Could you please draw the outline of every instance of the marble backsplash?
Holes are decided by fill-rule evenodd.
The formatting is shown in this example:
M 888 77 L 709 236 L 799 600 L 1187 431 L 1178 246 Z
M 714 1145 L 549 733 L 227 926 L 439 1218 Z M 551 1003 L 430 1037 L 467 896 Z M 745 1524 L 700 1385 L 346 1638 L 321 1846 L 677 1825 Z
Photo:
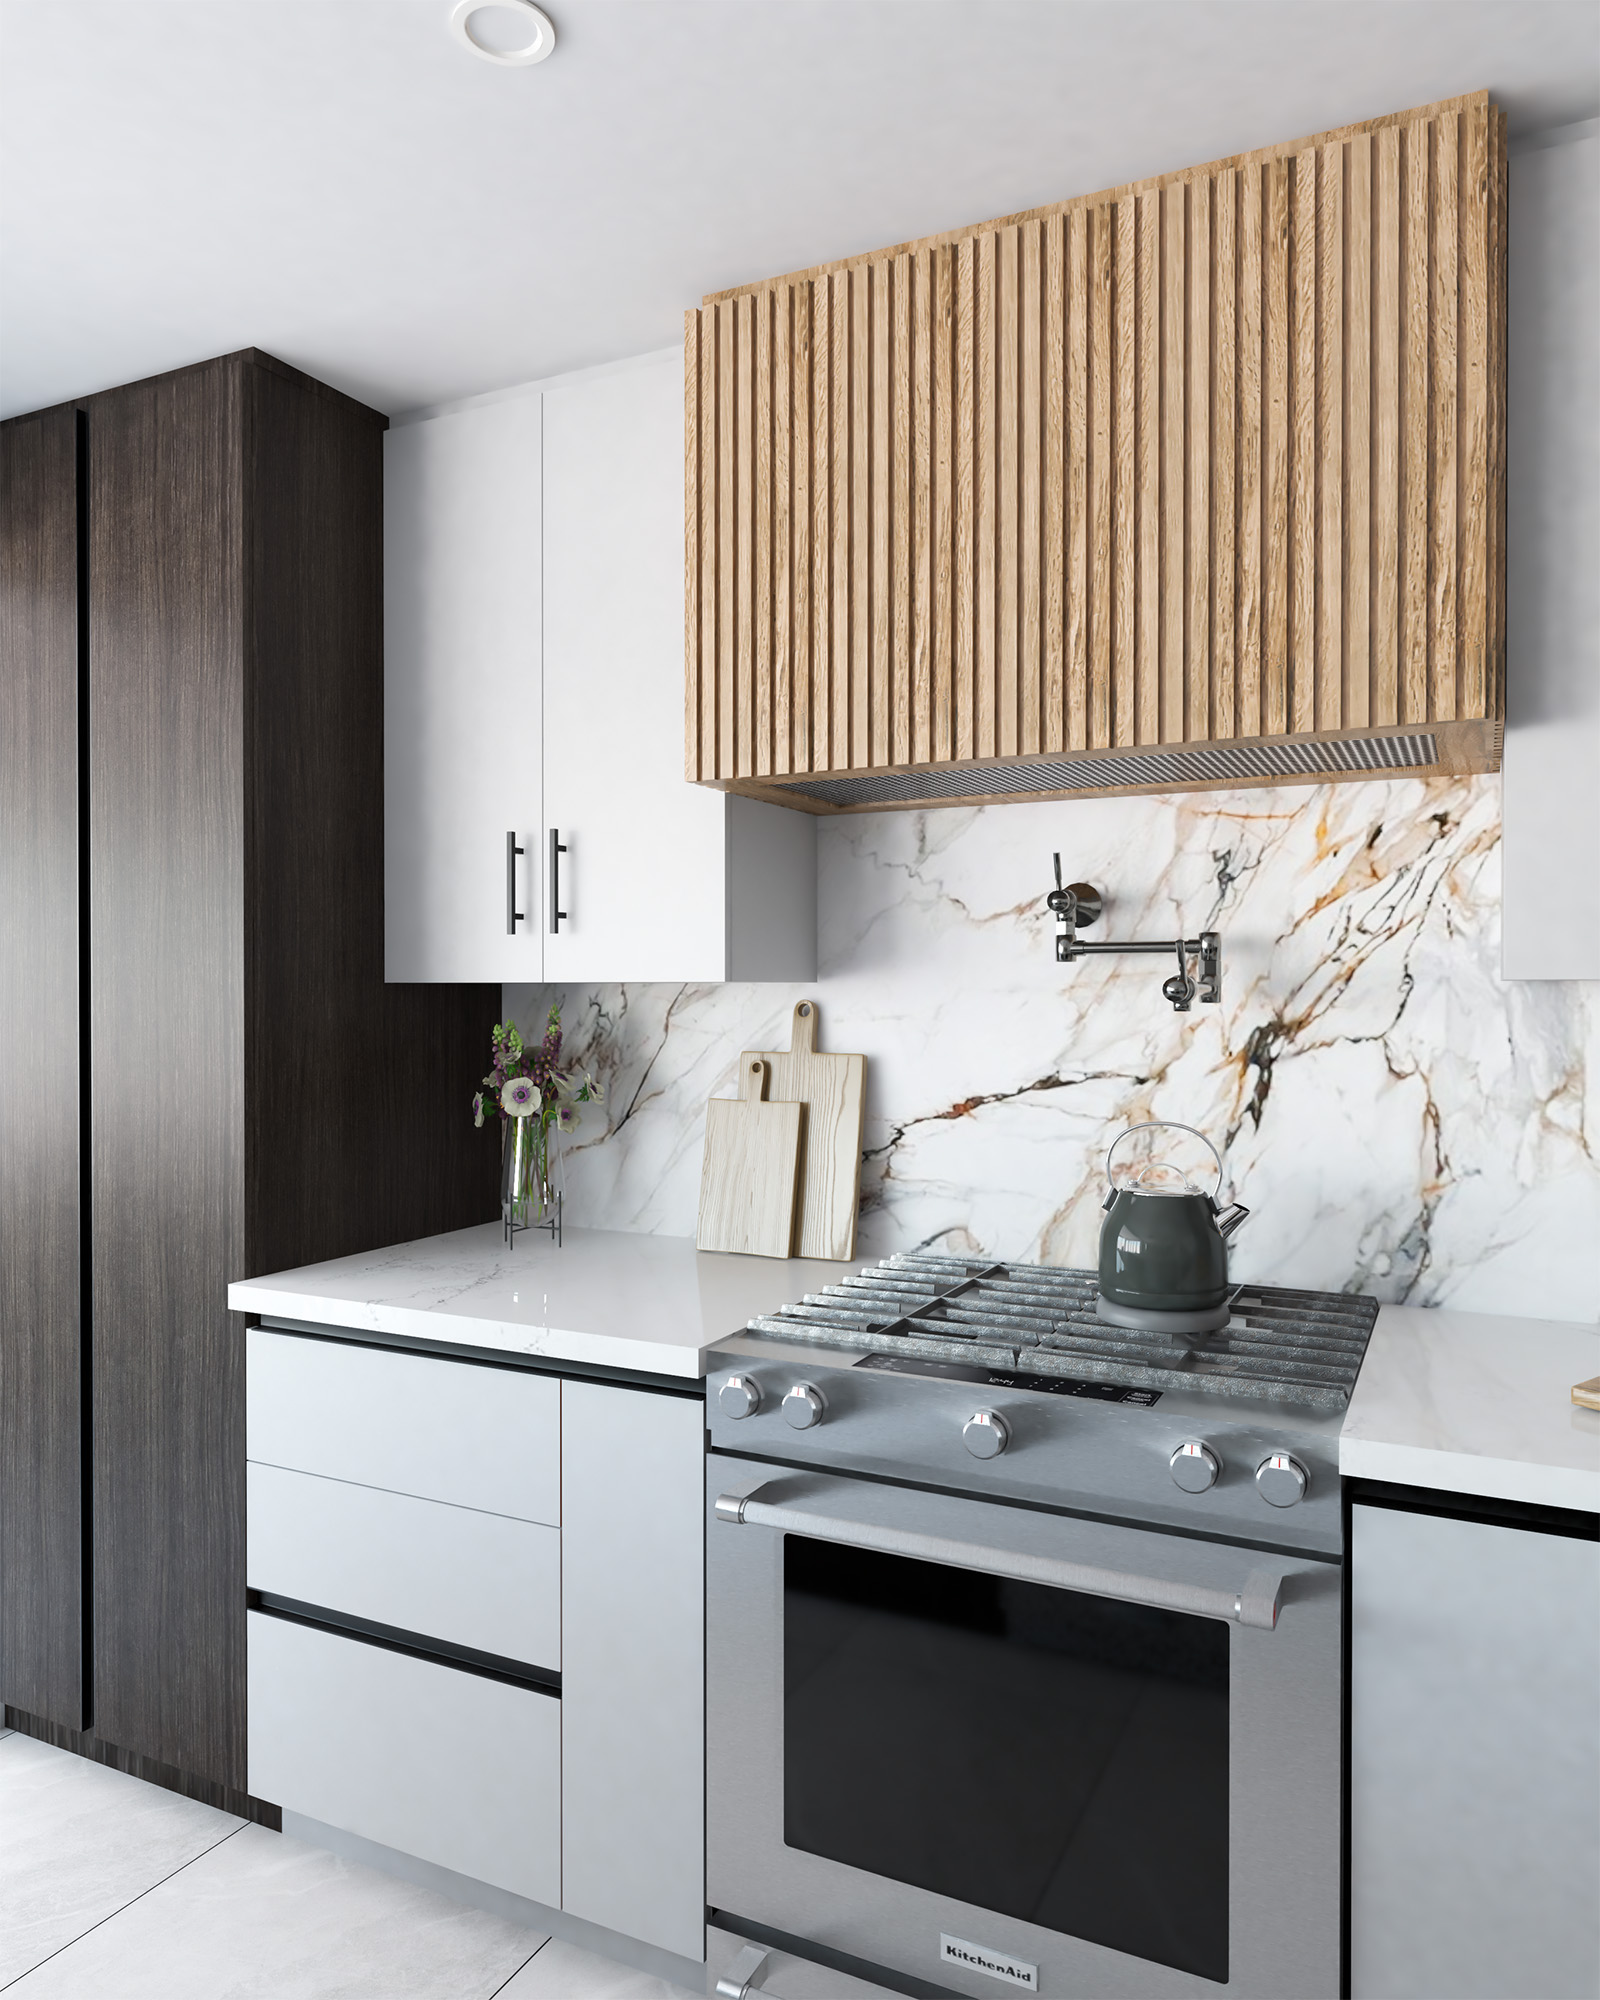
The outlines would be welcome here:
M 1081 1265 L 1094 1262 L 1106 1146 L 1127 1124 L 1160 1116 L 1200 1127 L 1225 1154 L 1225 1189 L 1254 1211 L 1233 1240 L 1235 1276 L 1538 1317 L 1600 1320 L 1600 1112 L 1588 1108 L 1586 1079 L 1600 1052 L 1600 988 L 1572 983 L 1505 984 L 1499 976 L 1500 781 L 1400 781 L 831 817 L 819 823 L 819 979 L 811 985 L 507 987 L 506 1008 L 529 1034 L 559 997 L 570 1047 L 600 1075 L 607 1093 L 566 1146 L 568 1217 L 577 1224 L 661 1233 L 694 1233 L 706 1097 L 732 1094 L 740 1050 L 787 1045 L 789 1009 L 802 992 L 819 1000 L 821 1046 L 868 1056 L 860 1252 L 874 1255 L 935 1240 L 996 1257 Z M 1224 939 L 1224 1002 L 1177 1015 L 1160 994 L 1168 963 L 1135 955 L 1057 966 L 1045 894 L 1056 849 L 1067 875 L 1101 887 L 1107 911 L 1091 937 L 1166 937 L 1215 927 Z

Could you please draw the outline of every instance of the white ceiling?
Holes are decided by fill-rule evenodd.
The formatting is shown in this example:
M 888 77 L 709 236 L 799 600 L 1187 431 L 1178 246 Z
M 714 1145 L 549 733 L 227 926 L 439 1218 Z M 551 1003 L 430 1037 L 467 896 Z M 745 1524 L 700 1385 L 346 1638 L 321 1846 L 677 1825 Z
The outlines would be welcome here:
M 249 344 L 262 347 L 393 414 L 675 342 L 684 305 L 717 288 L 1484 86 L 1507 108 L 1514 134 L 1600 113 L 1600 12 L 1591 0 L 548 0 L 559 43 L 548 63 L 509 70 L 478 61 L 447 32 L 450 0 L 3 0 L 0 35 L 0 414 L 29 409 Z

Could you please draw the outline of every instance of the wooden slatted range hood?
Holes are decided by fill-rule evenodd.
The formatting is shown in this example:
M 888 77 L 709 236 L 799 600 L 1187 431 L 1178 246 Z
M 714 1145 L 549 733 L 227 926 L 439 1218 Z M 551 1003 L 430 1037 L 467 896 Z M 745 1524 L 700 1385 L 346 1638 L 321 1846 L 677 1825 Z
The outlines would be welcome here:
M 708 297 L 685 327 L 687 770 L 692 780 L 816 811 L 1496 769 L 1504 710 L 1505 142 L 1503 117 L 1482 93 Z

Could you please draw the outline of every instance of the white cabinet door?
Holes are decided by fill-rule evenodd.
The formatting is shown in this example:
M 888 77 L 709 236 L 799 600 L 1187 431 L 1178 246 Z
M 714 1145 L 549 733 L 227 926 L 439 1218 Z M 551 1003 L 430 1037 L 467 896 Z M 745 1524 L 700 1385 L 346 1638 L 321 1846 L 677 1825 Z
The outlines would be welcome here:
M 1600 181 L 1600 138 L 1591 122 L 1515 148 L 1509 167 L 1507 728 L 1503 769 L 1503 972 L 1511 980 L 1600 978 L 1600 632 Z
M 247 1330 L 246 1444 L 248 1460 L 524 1520 L 559 1526 L 560 1382 L 556 1377 L 254 1327 Z
M 583 1918 L 696 1960 L 704 1953 L 704 1408 L 694 1399 L 568 1380 L 563 1395 L 563 1909 Z
M 815 822 L 810 816 L 688 784 L 683 770 L 684 464 L 682 357 L 674 350 L 551 388 L 544 394 L 544 825 L 559 832 L 560 922 L 544 939 L 545 980 L 717 981 L 729 978 L 803 980 L 815 973 Z M 540 862 L 550 868 L 548 830 Z
M 1351 1991 L 1355 2000 L 1569 2000 L 1590 2000 L 1600 1987 L 1600 1923 L 1594 1892 L 1600 1873 L 1600 1546 L 1561 1535 L 1359 1504 L 1352 1508 L 1351 1865 Z
M 390 982 L 536 982 L 542 977 L 538 849 L 542 821 L 540 637 L 540 397 L 534 393 L 392 429 L 385 439 L 385 976 Z M 526 854 L 515 862 L 515 908 L 524 914 L 508 935 L 507 831 L 515 831 Z
M 560 1902 L 561 1704 L 557 1697 L 254 1611 L 248 1613 L 248 1784 L 258 1798 L 551 1907 Z
M 560 1672 L 560 1535 L 559 1528 L 254 1462 L 247 1467 L 247 1586 L 313 1615 L 329 1612 L 527 1666 Z

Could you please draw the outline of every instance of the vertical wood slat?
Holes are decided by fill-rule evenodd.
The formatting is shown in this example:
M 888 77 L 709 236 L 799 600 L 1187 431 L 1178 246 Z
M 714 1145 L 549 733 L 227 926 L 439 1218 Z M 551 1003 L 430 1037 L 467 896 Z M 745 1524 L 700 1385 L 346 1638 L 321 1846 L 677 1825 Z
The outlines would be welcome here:
M 1164 189 L 1161 208 L 1160 305 L 1160 455 L 1161 525 L 1159 582 L 1160 602 L 1160 713 L 1158 741 L 1185 741 L 1185 660 L 1184 656 L 1186 484 L 1185 478 L 1186 414 L 1186 188 L 1180 183 Z
M 685 773 L 704 783 L 936 762 L 1498 718 L 1503 700 L 1504 120 L 1479 97 L 959 236 L 709 301 L 685 320 Z
M 774 685 L 772 639 L 772 293 L 766 292 L 754 296 L 752 425 L 753 429 L 752 471 L 754 492 L 752 622 L 755 725 L 754 765 L 757 776 L 771 775 L 774 767 Z
M 736 303 L 728 302 L 716 308 L 716 359 L 717 555 L 718 559 L 717 612 L 717 703 L 718 741 L 716 767 L 719 777 L 731 777 L 745 768 L 736 755 L 735 655 L 736 641 L 735 583 L 736 515 L 734 484 L 736 419 L 734 400 Z
M 851 750 L 855 720 L 852 710 L 852 625 L 861 608 L 852 558 L 851 366 L 852 350 L 851 281 L 860 282 L 860 272 L 837 272 L 831 280 L 830 437 L 832 485 L 832 635 L 830 651 L 830 703 L 832 726 L 829 766 L 834 769 L 853 768 Z
M 911 258 L 902 254 L 893 265 L 892 428 L 893 489 L 891 498 L 893 627 L 889 647 L 893 676 L 890 760 L 897 765 L 910 761 L 914 662 L 918 653 L 912 625 L 912 538 L 913 534 L 911 425 L 912 419 Z
M 814 485 L 811 452 L 812 420 L 812 286 L 803 283 L 789 288 L 793 391 L 791 408 L 792 542 L 791 598 L 793 643 L 792 681 L 794 712 L 793 768 L 806 773 L 816 768 L 812 688 L 812 518 Z
M 893 761 L 890 739 L 890 593 L 889 528 L 890 482 L 889 431 L 890 419 L 889 342 L 892 308 L 890 297 L 891 265 L 887 260 L 869 267 L 868 332 L 870 354 L 869 423 L 870 428 L 868 565 L 870 577 L 870 619 L 868 655 L 869 705 L 868 753 L 871 763 L 880 767 Z
M 1089 572 L 1088 459 L 1089 445 L 1087 371 L 1089 353 L 1087 215 L 1079 212 L 1067 216 L 1063 252 L 1066 292 L 1065 474 L 1066 556 L 1066 743 L 1072 750 L 1083 750 L 1094 738 L 1089 716 L 1088 640 Z
M 953 548 L 955 596 L 952 706 L 954 722 L 952 755 L 959 759 L 974 756 L 976 741 L 979 593 L 977 586 L 978 546 L 978 363 L 976 319 L 978 259 L 976 239 L 967 239 L 956 252 L 952 274 L 955 353 L 955 511 Z
M 1315 662 L 1314 727 L 1323 730 L 1339 728 L 1343 678 L 1344 460 L 1344 320 L 1345 148 L 1340 141 L 1319 148 L 1316 157 L 1316 269 L 1315 342 L 1316 414 L 1314 444 L 1316 459 Z
M 996 423 L 997 409 L 994 320 L 998 239 L 991 232 L 976 239 L 974 319 L 974 402 L 975 530 L 974 756 L 991 757 L 999 753 L 997 724 L 998 622 L 997 481 Z
M 1373 244 L 1375 252 L 1372 304 L 1373 338 L 1371 513 L 1371 644 L 1369 721 L 1379 726 L 1398 722 L 1400 498 L 1400 132 L 1392 128 L 1376 135 L 1373 184 Z
M 1160 343 L 1159 292 L 1160 193 L 1153 191 L 1138 198 L 1137 307 L 1137 362 L 1136 615 L 1136 718 L 1132 741 L 1143 746 L 1160 741 L 1160 552 L 1159 529 Z
M 1113 516 L 1110 527 L 1114 602 L 1113 671 L 1110 695 L 1112 715 L 1108 741 L 1126 747 L 1134 741 L 1135 700 L 1134 597 L 1134 510 L 1135 506 L 1136 374 L 1135 361 L 1136 203 L 1129 199 L 1117 203 L 1114 264 L 1115 450 Z
M 1238 247 L 1236 504 L 1236 732 L 1243 737 L 1262 732 L 1263 590 L 1263 340 L 1264 230 L 1271 222 L 1263 204 L 1264 174 L 1259 166 L 1240 169 Z
M 1458 282 L 1459 222 L 1457 201 L 1458 139 L 1456 116 L 1446 113 L 1434 122 L 1432 302 L 1429 317 L 1431 337 L 1431 448 L 1433 537 L 1430 559 L 1432 601 L 1428 620 L 1432 655 L 1431 716 L 1449 721 L 1457 715 L 1457 500 L 1456 427 L 1458 411 Z
M 1290 727 L 1296 733 L 1308 733 L 1316 728 L 1316 349 L 1317 153 L 1309 150 L 1293 160 L 1292 331 L 1290 462 L 1291 515 L 1290 538 Z
M 1184 581 L 1184 741 L 1207 740 L 1212 736 L 1210 596 L 1211 546 L 1210 527 L 1211 439 L 1211 183 L 1199 180 L 1188 186 L 1187 330 L 1187 364 L 1185 390 L 1186 571 Z
M 1059 752 L 1074 740 L 1069 726 L 1066 663 L 1069 650 L 1067 631 L 1069 616 L 1081 616 L 1081 600 L 1068 591 L 1066 551 L 1070 517 L 1066 464 L 1068 313 L 1066 241 L 1066 217 L 1051 217 L 1043 224 L 1042 371 L 1041 400 L 1044 432 L 1042 468 L 1042 749 Z
M 793 556 L 792 486 L 793 336 L 793 289 L 783 286 L 772 296 L 772 432 L 771 436 L 772 524 L 772 650 L 774 681 L 773 771 L 781 776 L 794 769 L 796 725 L 792 615 Z
M 1086 275 L 1088 282 L 1088 482 L 1085 533 L 1088 555 L 1087 595 L 1088 599 L 1088 744 L 1097 750 L 1111 742 L 1111 554 L 1110 537 L 1112 446 L 1111 427 L 1113 210 L 1102 208 L 1087 213 Z
M 1357 135 L 1346 147 L 1347 178 L 1343 350 L 1344 383 L 1342 456 L 1345 468 L 1343 598 L 1341 610 L 1342 649 L 1337 726 L 1366 728 L 1370 719 L 1372 678 L 1371 611 L 1372 584 L 1371 469 L 1372 419 L 1371 394 L 1372 341 L 1371 292 L 1372 258 L 1372 152 L 1370 135 Z
M 1023 753 L 1037 753 L 1043 748 L 1042 717 L 1044 650 L 1042 643 L 1042 462 L 1043 385 L 1042 323 L 1043 258 L 1042 225 L 1036 222 L 1020 225 L 1018 237 L 1018 308 L 1020 333 L 1017 386 L 1019 560 L 1018 564 L 1017 647 L 1018 702 L 1017 747 Z
M 731 535 L 735 550 L 733 570 L 733 698 L 735 714 L 734 749 L 739 771 L 758 771 L 755 753 L 754 644 L 754 359 L 754 298 L 746 297 L 735 303 L 734 347 L 737 378 L 733 390 L 733 476 L 730 481 Z
M 1211 553 L 1212 737 L 1223 741 L 1236 735 L 1235 589 L 1236 585 L 1236 459 L 1237 449 L 1236 378 L 1238 362 L 1237 303 L 1237 174 L 1230 170 L 1218 176 L 1213 216 L 1213 424 L 1211 450 L 1212 478 L 1210 524 Z
M 908 759 L 919 763 L 931 761 L 934 713 L 938 700 L 933 681 L 934 631 L 934 402 L 932 252 L 922 250 L 910 262 L 910 323 L 911 464 L 910 485 L 913 640 L 910 667 Z

